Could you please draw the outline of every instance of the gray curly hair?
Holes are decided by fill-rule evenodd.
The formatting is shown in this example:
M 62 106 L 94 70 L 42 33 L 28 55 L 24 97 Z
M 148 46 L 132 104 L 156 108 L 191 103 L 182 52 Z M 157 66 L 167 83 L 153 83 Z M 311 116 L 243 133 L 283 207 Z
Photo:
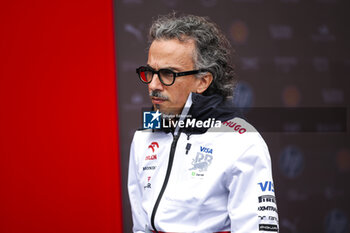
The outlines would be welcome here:
M 229 42 L 225 36 L 220 30 L 217 25 L 207 18 L 191 15 L 177 16 L 173 13 L 167 15 L 161 16 L 152 23 L 149 32 L 149 39 L 150 45 L 154 40 L 165 39 L 177 39 L 181 41 L 185 41 L 189 39 L 194 39 L 196 46 L 196 51 L 194 55 L 194 59 L 195 69 L 208 69 L 213 76 L 213 80 L 211 84 L 203 94 L 206 95 L 218 94 L 226 98 L 232 97 L 234 87 L 236 83 L 236 75 L 234 71 L 234 66 L 232 65 L 233 53 L 234 52 Z

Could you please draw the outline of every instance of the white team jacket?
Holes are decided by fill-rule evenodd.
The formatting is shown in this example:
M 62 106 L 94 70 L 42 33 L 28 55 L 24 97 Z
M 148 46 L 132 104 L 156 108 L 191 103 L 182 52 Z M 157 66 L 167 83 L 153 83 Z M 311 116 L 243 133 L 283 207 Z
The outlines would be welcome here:
M 254 128 L 241 118 L 233 118 L 222 123 L 219 130 L 212 128 L 201 134 L 195 134 L 189 135 L 177 129 L 174 133 L 148 130 L 142 130 L 135 133 L 131 147 L 128 183 L 129 196 L 131 204 L 134 225 L 133 232 L 192 232 L 208 233 L 219 232 L 251 233 L 278 232 L 278 216 L 271 170 L 271 163 L 268 148 L 260 135 Z M 192 102 L 191 95 L 185 106 L 190 106 Z

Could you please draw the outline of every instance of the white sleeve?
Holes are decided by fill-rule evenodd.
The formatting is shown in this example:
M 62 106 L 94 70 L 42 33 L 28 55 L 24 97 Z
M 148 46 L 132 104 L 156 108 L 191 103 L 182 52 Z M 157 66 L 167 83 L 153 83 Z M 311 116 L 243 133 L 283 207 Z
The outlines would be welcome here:
M 137 152 L 135 146 L 135 137 L 134 135 L 134 139 L 131 145 L 129 162 L 128 179 L 128 189 L 130 202 L 131 206 L 133 222 L 133 232 L 136 233 L 141 233 L 145 232 L 146 216 L 146 214 L 142 207 L 141 202 L 142 204 L 142 191 L 140 187 L 139 180 L 138 168 L 137 164 Z
M 261 233 L 265 232 L 267 233 L 278 232 L 278 217 L 271 168 L 271 161 L 268 149 L 263 139 L 259 136 L 257 141 L 254 135 L 253 139 L 256 143 L 250 145 L 240 154 L 233 167 L 231 176 L 227 180 L 227 187 L 229 191 L 228 204 L 228 208 L 231 224 L 231 232 L 238 233 Z

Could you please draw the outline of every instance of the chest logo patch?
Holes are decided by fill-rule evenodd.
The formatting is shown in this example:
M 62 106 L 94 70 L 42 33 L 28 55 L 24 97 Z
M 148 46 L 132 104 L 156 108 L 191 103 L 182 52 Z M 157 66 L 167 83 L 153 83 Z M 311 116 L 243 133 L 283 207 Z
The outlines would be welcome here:
M 202 172 L 207 171 L 208 168 L 212 162 L 213 158 L 214 157 L 210 154 L 209 153 L 207 154 L 201 152 L 197 152 L 197 154 L 195 158 L 193 159 L 191 164 L 194 166 L 188 170 Z M 209 150 L 212 152 L 212 149 Z M 202 150 L 202 147 L 201 148 Z
M 145 160 L 157 160 L 157 154 L 155 154 L 155 151 L 159 148 L 159 144 L 156 142 L 152 142 L 148 147 L 148 152 L 151 152 L 151 154 L 146 155 Z

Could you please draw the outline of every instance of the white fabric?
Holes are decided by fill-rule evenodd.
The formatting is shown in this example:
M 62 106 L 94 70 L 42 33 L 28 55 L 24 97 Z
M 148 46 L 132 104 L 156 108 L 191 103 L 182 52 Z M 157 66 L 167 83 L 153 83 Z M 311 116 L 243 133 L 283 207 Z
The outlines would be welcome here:
M 235 118 L 222 125 L 222 130 L 209 130 L 203 134 L 194 134 L 189 137 L 181 131 L 177 145 L 173 164 L 169 181 L 155 216 L 155 225 L 158 231 L 169 232 L 210 232 L 229 231 L 237 233 L 249 233 L 278 232 L 276 231 L 264 231 L 265 227 L 278 226 L 277 208 L 274 197 L 274 192 L 269 151 L 264 141 L 258 132 L 254 131 L 252 126 L 240 118 Z M 147 232 L 146 229 L 151 229 L 151 214 L 165 178 L 173 135 L 169 133 L 146 130 L 135 132 L 131 147 L 128 184 L 134 226 L 133 232 Z M 235 123 L 246 130 L 236 131 L 234 127 L 230 127 Z M 192 144 L 190 149 L 186 155 L 186 144 Z

